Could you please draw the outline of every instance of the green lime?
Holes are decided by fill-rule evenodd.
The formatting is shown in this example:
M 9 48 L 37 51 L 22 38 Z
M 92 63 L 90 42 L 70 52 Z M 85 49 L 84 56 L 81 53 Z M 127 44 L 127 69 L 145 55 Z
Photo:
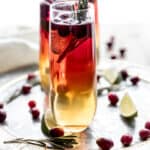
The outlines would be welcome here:
M 136 107 L 128 93 L 125 93 L 125 94 L 122 99 L 119 107 L 121 115 L 126 118 L 132 118 L 136 116 L 137 115 L 137 111 Z
M 43 116 L 42 119 L 41 127 L 42 131 L 45 135 L 49 136 L 49 133 L 50 129 L 56 127 L 55 121 L 54 120 L 52 116 L 52 114 L 50 110 L 47 110 Z
M 116 70 L 112 69 L 106 69 L 105 71 L 104 69 L 103 75 L 106 80 L 110 83 L 113 84 L 117 81 L 119 74 Z

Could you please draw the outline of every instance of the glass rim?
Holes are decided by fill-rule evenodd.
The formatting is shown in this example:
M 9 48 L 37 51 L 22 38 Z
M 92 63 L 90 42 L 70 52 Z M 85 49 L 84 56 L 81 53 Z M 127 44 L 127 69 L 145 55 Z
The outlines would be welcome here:
M 57 1 L 51 4 L 50 7 L 52 8 L 49 8 L 53 11 L 61 12 L 72 13 L 76 13 L 81 12 L 79 13 L 87 11 L 93 8 L 91 7 L 93 6 L 91 2 L 88 2 L 88 8 L 84 9 L 80 9 L 74 10 L 75 9 L 70 10 L 66 10 L 60 9 L 55 8 L 56 5 L 59 4 L 61 5 L 59 6 L 63 6 L 60 4 L 64 4 L 69 3 L 70 5 L 68 6 L 71 6 L 70 2 L 79 2 L 76 0 L 72 0 L 68 1 Z

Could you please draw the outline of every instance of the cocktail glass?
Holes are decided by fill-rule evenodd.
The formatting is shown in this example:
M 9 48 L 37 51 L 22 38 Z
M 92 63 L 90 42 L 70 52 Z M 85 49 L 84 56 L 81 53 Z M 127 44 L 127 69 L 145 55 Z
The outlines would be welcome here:
M 62 1 L 60 0 L 43 0 L 43 1 L 40 6 L 40 50 L 39 67 L 41 80 L 41 84 L 44 91 L 48 94 L 49 88 L 49 75 L 48 71 L 49 65 L 48 57 L 49 39 L 49 31 L 50 13 L 50 6 L 52 3 Z M 96 32 L 95 33 L 96 44 L 97 62 L 98 64 L 99 58 L 99 48 L 100 44 L 99 33 L 99 25 L 98 8 L 98 0 L 88 0 L 94 5 L 95 19 L 95 28 L 94 28 Z M 69 0 L 64 0 L 67 1 Z
M 94 7 L 92 3 L 88 3 L 88 8 L 84 9 L 79 9 L 78 1 L 66 1 L 62 2 L 57 2 L 51 5 L 50 14 L 51 14 L 50 35 L 50 47 L 49 51 L 50 73 L 50 96 L 51 108 L 53 116 L 55 121 L 58 126 L 62 126 L 66 131 L 73 132 L 78 132 L 82 131 L 88 127 L 92 120 L 94 116 L 96 108 L 96 55 L 95 57 L 96 52 L 94 26 Z

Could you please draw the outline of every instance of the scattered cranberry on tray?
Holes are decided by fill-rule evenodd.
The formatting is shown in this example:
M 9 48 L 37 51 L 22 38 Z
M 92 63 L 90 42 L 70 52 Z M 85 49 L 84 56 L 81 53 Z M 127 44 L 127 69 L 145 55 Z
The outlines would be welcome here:
M 121 58 L 125 58 L 125 54 L 126 50 L 125 48 L 121 48 L 119 51 L 120 55 Z
M 150 121 L 149 121 L 145 123 L 145 128 L 149 130 L 150 130 Z
M 111 36 L 109 41 L 106 43 L 107 47 L 107 48 L 110 52 L 113 48 L 114 44 L 114 36 Z
M 57 128 L 53 128 L 49 131 L 49 135 L 52 137 L 59 137 L 64 136 L 64 132 L 63 128 L 61 128 L 55 127 Z
M 0 103 L 0 108 L 1 110 L 4 106 L 4 104 L 2 103 Z
M 132 143 L 133 137 L 131 135 L 127 134 L 125 135 L 123 135 L 120 140 L 123 145 L 124 147 L 125 145 L 125 147 L 130 145 Z
M 37 108 L 33 108 L 31 111 L 33 119 L 35 120 L 39 119 L 40 112 Z
M 31 89 L 31 86 L 29 85 L 24 85 L 22 88 L 22 94 L 26 95 L 30 93 Z
M 109 100 L 111 105 L 116 106 L 117 102 L 118 104 L 119 99 L 117 95 L 112 93 L 109 93 L 108 96 L 108 100 Z
M 100 75 L 97 75 L 97 81 L 98 83 L 101 77 Z
M 143 141 L 148 139 L 150 136 L 150 130 L 144 129 L 143 129 L 139 131 L 139 135 L 141 140 Z
M 6 119 L 7 115 L 5 111 L 0 110 L 0 123 L 4 123 L 4 122 Z
M 109 139 L 104 138 L 100 138 L 96 140 L 97 145 L 103 150 L 110 150 L 114 145 L 113 141 Z
M 129 76 L 127 71 L 126 70 L 122 70 L 121 69 L 120 74 L 122 78 L 122 80 L 126 80 L 128 77 Z
M 59 84 L 57 87 L 58 94 L 59 93 L 64 93 L 68 91 L 68 86 L 64 84 Z
M 130 79 L 130 80 L 133 86 L 134 84 L 134 86 L 138 85 L 138 84 L 140 80 L 141 79 L 137 76 L 133 77 Z
M 114 54 L 110 56 L 110 59 L 114 60 L 117 59 L 117 55 Z
M 112 50 L 113 44 L 111 41 L 109 42 L 107 42 L 106 46 L 107 44 L 107 48 L 109 51 Z
M 29 108 L 31 109 L 35 107 L 36 107 L 36 102 L 34 100 L 30 100 L 28 103 Z
M 27 80 L 29 81 L 35 79 L 36 75 L 31 73 L 29 75 L 28 73 Z

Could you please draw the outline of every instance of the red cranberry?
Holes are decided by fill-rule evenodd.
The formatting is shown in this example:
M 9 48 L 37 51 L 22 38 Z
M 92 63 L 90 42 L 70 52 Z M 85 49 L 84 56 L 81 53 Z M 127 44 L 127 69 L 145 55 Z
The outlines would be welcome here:
M 143 140 L 147 140 L 150 136 L 150 130 L 144 129 L 142 130 L 140 130 L 139 135 L 142 141 Z
M 107 48 L 109 51 L 112 50 L 112 49 L 114 45 L 114 38 L 115 40 L 114 36 L 111 36 L 109 42 L 107 42 Z
M 120 73 L 123 80 L 126 80 L 128 77 L 129 76 L 127 71 L 125 70 L 121 70 Z
M 4 106 L 4 104 L 2 103 L 0 103 L 0 108 L 1 110 Z
M 33 119 L 35 120 L 39 119 L 40 111 L 38 109 L 34 108 L 33 108 L 31 112 L 32 114 Z
M 26 95 L 30 93 L 31 89 L 31 86 L 29 85 L 24 85 L 22 88 L 22 94 Z
M 97 75 L 97 81 L 98 83 L 101 77 L 100 75 Z
M 132 77 L 130 80 L 132 84 L 133 85 L 137 85 L 139 83 L 140 79 L 138 76 L 134 76 L 136 77 Z
M 64 136 L 64 130 L 61 128 L 59 128 L 55 127 L 57 128 L 52 128 L 49 132 L 50 136 L 55 137 L 59 137 Z
M 110 93 L 109 95 L 108 93 L 108 98 L 109 100 L 111 105 L 115 106 L 119 100 L 118 96 L 116 94 Z
M 35 78 L 37 76 L 34 74 L 28 74 L 27 80 L 29 81 Z
M 58 94 L 59 93 L 65 93 L 69 90 L 68 89 L 67 85 L 63 84 L 59 84 L 57 87 Z
M 128 135 L 123 135 L 120 140 L 124 146 L 128 146 L 132 143 L 133 137 L 132 136 L 127 134 Z
M 80 38 L 84 38 L 82 37 L 87 36 L 88 32 L 90 36 L 91 32 L 90 34 L 91 27 L 90 29 L 91 25 L 85 24 L 87 25 L 74 25 L 72 28 L 72 32 L 75 37 Z
M 145 123 L 145 128 L 149 130 L 150 130 L 150 121 L 149 121 Z
M 109 51 L 112 50 L 113 44 L 111 41 L 106 43 L 107 47 L 107 48 Z
M 57 30 L 57 24 L 53 23 L 51 23 L 51 29 L 53 30 Z M 53 21 L 58 22 L 56 19 Z
M 122 58 L 126 57 L 125 56 L 126 49 L 125 48 L 121 48 L 119 51 L 120 53 L 120 57 Z
M 114 145 L 113 141 L 105 138 L 100 138 L 96 140 L 97 145 L 103 150 L 110 150 L 113 146 Z
M 58 29 L 58 32 L 60 36 L 65 37 L 69 35 L 70 31 L 69 30 L 69 26 L 65 25 L 60 25 Z
M 28 103 L 28 105 L 30 108 L 31 109 L 35 107 L 36 107 L 36 102 L 34 100 L 30 100 Z
M 4 123 L 4 121 L 5 121 L 7 116 L 5 111 L 0 110 L 0 123 Z
M 114 60 L 117 59 L 117 56 L 113 54 L 113 55 L 110 56 L 110 59 Z
M 62 20 L 65 20 L 69 18 L 69 15 L 67 14 L 63 14 L 59 16 Z

